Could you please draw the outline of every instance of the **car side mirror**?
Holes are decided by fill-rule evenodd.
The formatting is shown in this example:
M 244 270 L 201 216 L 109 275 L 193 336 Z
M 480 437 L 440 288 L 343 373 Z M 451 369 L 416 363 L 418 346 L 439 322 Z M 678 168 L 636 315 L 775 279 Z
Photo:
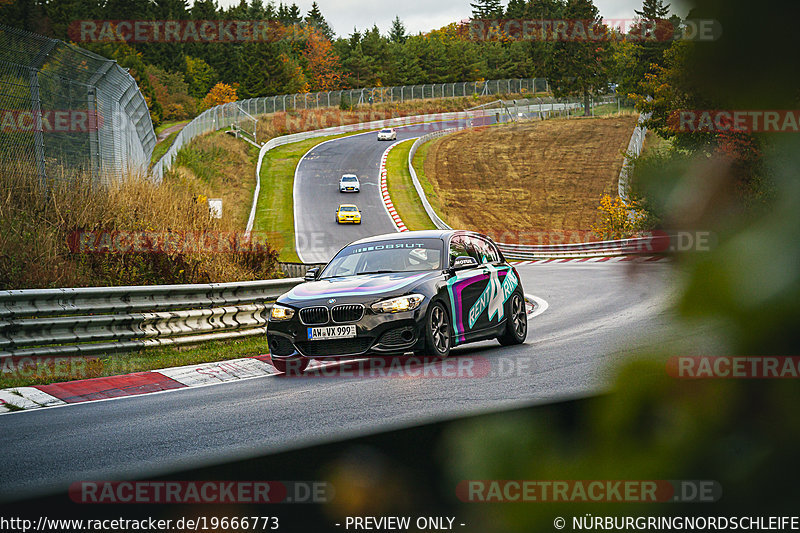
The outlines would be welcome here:
M 454 259 L 451 269 L 455 270 L 459 270 L 477 267 L 479 265 L 478 261 L 474 258 L 470 256 L 461 256 Z
M 304 280 L 307 281 L 315 281 L 319 272 L 319 268 L 318 267 L 314 267 L 307 270 L 304 276 Z

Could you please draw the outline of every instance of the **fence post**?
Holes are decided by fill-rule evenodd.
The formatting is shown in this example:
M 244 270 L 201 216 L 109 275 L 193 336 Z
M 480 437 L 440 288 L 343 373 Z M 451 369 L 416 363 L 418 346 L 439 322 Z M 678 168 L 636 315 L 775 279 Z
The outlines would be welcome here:
M 49 38 L 47 46 L 41 49 L 33 61 L 30 70 L 30 81 L 31 107 L 35 118 L 34 143 L 37 171 L 42 189 L 47 194 L 48 185 L 47 181 L 45 162 L 43 129 L 40 92 L 38 76 L 39 69 L 44 62 L 44 60 L 50 53 L 56 45 L 58 41 Z

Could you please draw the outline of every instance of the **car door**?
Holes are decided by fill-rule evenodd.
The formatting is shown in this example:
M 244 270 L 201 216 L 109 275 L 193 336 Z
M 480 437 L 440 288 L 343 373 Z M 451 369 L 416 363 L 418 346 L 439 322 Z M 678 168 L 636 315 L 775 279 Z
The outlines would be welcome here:
M 494 245 L 484 238 L 477 236 L 467 236 L 465 239 L 468 247 L 472 249 L 479 258 L 480 268 L 485 277 L 485 287 L 482 293 L 478 296 L 469 313 L 473 331 L 477 333 L 484 330 L 497 328 L 505 319 L 505 303 L 518 285 L 518 281 L 512 269 L 502 261 L 499 253 Z
M 485 289 L 489 276 L 475 251 L 468 243 L 464 235 L 454 235 L 449 244 L 449 266 L 452 266 L 458 257 L 469 256 L 474 258 L 479 262 L 475 267 L 458 270 L 451 274 L 447 281 L 447 288 L 451 312 L 455 344 L 466 342 L 478 334 L 480 325 L 475 329 L 476 321 L 470 317 L 470 312 Z

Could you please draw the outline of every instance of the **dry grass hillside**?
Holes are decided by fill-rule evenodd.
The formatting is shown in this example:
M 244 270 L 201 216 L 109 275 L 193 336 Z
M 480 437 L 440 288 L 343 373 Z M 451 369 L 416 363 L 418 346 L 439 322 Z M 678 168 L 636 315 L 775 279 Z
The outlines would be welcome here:
M 606 118 L 560 119 L 470 130 L 447 136 L 433 143 L 424 162 L 425 173 L 437 195 L 441 214 L 452 226 L 474 229 L 494 235 L 506 232 L 588 232 L 598 220 L 598 205 L 603 194 L 615 194 L 623 157 L 636 121 L 636 116 L 616 116 Z

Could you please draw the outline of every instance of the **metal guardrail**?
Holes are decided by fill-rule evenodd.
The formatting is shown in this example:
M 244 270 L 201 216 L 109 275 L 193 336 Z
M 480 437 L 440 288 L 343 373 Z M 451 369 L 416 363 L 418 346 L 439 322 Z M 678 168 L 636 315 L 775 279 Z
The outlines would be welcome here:
M 667 249 L 670 241 L 668 236 L 654 236 L 650 237 L 639 237 L 626 239 L 555 245 L 525 245 L 519 244 L 497 243 L 498 247 L 507 259 L 522 260 L 530 260 L 546 258 L 588 257 L 651 254 L 660 253 Z
M 410 149 L 408 159 L 408 168 L 412 181 L 426 213 L 437 228 L 445 230 L 452 228 L 443 221 L 436 213 L 429 201 L 422 187 L 412 163 L 418 149 L 423 144 L 434 138 L 465 129 L 468 125 L 461 128 L 452 128 L 430 133 L 420 137 L 414 141 Z
M 632 134 L 625 156 L 622 168 L 620 172 L 618 184 L 618 195 L 623 202 L 627 204 L 630 187 L 629 180 L 631 168 L 631 160 L 639 156 L 642 151 L 647 129 L 644 125 L 645 121 L 650 118 L 651 113 L 645 114 L 640 114 L 637 124 Z
M 173 344 L 186 344 L 258 335 L 266 333 L 267 313 L 276 297 L 302 282 L 300 278 L 210 284 L 42 289 L 0 291 L 0 359 L 11 357 L 93 355 L 139 350 L 146 347 Z
M 282 262 L 278 264 L 280 268 L 289 278 L 302 278 L 309 269 L 317 267 L 321 268 L 327 264 L 321 263 L 317 264 L 307 263 L 302 263 Z

